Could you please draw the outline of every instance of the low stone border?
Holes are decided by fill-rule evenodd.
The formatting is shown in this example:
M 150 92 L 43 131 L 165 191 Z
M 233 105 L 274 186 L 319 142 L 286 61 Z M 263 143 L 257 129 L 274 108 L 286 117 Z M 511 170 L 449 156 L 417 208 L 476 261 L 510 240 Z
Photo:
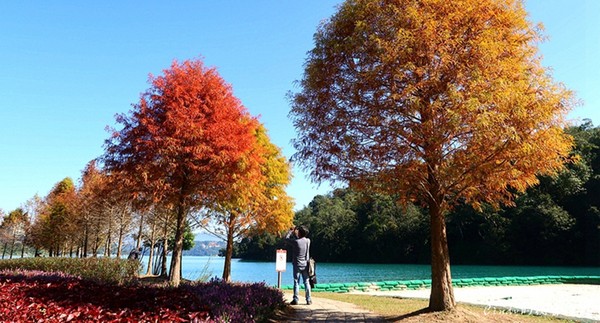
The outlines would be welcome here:
M 600 276 L 534 276 L 530 277 L 501 277 L 471 278 L 453 279 L 453 287 L 484 286 L 509 286 L 530 285 L 553 284 L 585 284 L 600 285 Z M 431 287 L 431 279 L 425 280 L 414 280 L 392 281 L 375 282 L 341 283 L 318 284 L 310 290 L 317 292 L 336 292 L 343 293 L 353 291 L 361 291 L 365 292 L 378 291 L 387 291 L 410 290 L 429 288 Z M 293 289 L 293 285 L 283 285 L 280 289 L 289 290 Z

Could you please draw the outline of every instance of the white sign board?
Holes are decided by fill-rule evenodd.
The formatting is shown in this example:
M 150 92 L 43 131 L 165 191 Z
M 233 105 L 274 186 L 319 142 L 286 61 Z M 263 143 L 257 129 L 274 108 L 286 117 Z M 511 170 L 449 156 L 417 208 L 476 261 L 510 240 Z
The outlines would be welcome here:
M 287 254 L 286 250 L 281 249 L 277 249 L 276 254 L 276 271 L 278 272 L 282 272 L 286 271 L 286 254 Z

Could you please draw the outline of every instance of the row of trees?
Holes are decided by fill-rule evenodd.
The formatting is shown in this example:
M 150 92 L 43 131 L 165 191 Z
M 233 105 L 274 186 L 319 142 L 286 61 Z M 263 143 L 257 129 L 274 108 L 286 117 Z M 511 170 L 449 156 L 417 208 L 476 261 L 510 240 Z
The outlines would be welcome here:
M 234 240 L 251 230 L 276 232 L 292 225 L 292 199 L 284 192 L 291 178 L 290 167 L 279 148 L 272 144 L 264 126 L 249 114 L 214 68 L 206 68 L 201 61 L 186 61 L 182 63 L 175 62 L 160 76 L 150 78 L 151 86 L 129 113 L 116 116 L 121 129 L 111 129 L 112 133 L 105 146 L 105 154 L 87 165 L 77 186 L 69 177 L 58 183 L 45 198 L 36 199 L 29 211 L 17 210 L 6 216 L 2 224 L 3 240 L 11 246 L 3 250 L 12 250 L 18 238 L 22 246 L 28 245 L 51 256 L 97 256 L 101 249 L 107 257 L 113 254 L 120 258 L 124 239 L 132 235 L 136 240 L 136 249 L 145 241 L 150 247 L 149 273 L 155 244 L 159 241 L 172 246 L 172 261 L 168 271 L 171 284 L 178 285 L 181 278 L 181 259 L 186 233 L 193 227 L 201 227 L 227 240 L 226 257 L 223 279 L 229 281 Z M 166 248 L 162 248 L 163 265 L 162 274 L 166 275 Z
M 573 153 L 579 156 L 578 161 L 570 164 L 556 177 L 541 176 L 539 185 L 530 188 L 516 198 L 514 207 L 504 206 L 497 210 L 486 204 L 479 211 L 463 203 L 447 215 L 448 242 L 453 262 L 457 264 L 514 265 L 557 265 L 600 266 L 600 128 L 593 126 L 589 120 L 580 125 L 566 129 L 575 138 L 576 146 Z M 296 212 L 295 223 L 308 226 L 312 243 L 311 255 L 320 261 L 327 262 L 411 263 L 430 263 L 430 238 L 427 210 L 413 204 L 399 205 L 394 196 L 362 193 L 349 189 L 337 189 L 327 195 L 316 196 L 309 205 Z M 277 235 L 265 234 L 242 240 L 236 247 L 236 256 L 247 259 L 272 260 L 276 248 L 283 248 L 284 244 Z
M 538 183 L 540 176 L 556 174 L 563 169 L 573 145 L 573 139 L 563 132 L 565 116 L 575 101 L 573 94 L 561 84 L 555 81 L 537 53 L 537 46 L 544 38 L 541 27 L 530 22 L 522 0 L 398 0 L 394 1 L 346 0 L 330 19 L 320 25 L 314 37 L 315 47 L 308 54 L 298 92 L 290 93 L 292 121 L 299 135 L 293 142 L 297 152 L 292 159 L 310 170 L 313 181 L 339 181 L 357 190 L 378 192 L 406 205 L 414 202 L 427 210 L 429 216 L 432 284 L 429 309 L 448 310 L 455 306 L 451 275 L 446 222 L 451 211 L 466 204 L 479 211 L 486 205 L 496 206 L 513 204 L 515 195 Z M 171 210 L 175 227 L 175 246 L 170 274 L 172 283 L 178 284 L 183 233 L 187 220 L 193 215 L 209 210 L 223 216 L 211 216 L 233 236 L 237 225 L 245 226 L 240 217 L 259 215 L 257 229 L 279 229 L 292 218 L 289 212 L 264 212 L 282 201 L 265 188 L 272 186 L 263 165 L 268 149 L 258 143 L 259 123 L 248 114 L 214 70 L 204 68 L 200 62 L 176 63 L 160 77 L 151 77 L 152 85 L 129 114 L 117 117 L 122 129 L 114 131 L 102 161 L 107 174 L 133 203 L 131 207 L 155 205 Z M 263 214 L 282 214 L 265 221 Z M 233 245 L 228 242 L 228 257 Z

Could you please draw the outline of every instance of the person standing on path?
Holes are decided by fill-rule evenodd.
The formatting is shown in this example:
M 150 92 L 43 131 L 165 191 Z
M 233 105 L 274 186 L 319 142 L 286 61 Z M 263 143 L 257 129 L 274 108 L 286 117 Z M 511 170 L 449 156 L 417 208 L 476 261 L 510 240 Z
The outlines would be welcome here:
M 302 226 L 298 226 L 289 230 L 285 238 L 287 243 L 291 245 L 292 253 L 293 275 L 294 282 L 293 289 L 293 299 L 290 305 L 297 305 L 299 298 L 299 287 L 301 277 L 305 288 L 306 305 L 312 305 L 311 294 L 311 290 L 308 271 L 308 263 L 310 256 L 310 240 L 306 237 L 308 233 L 307 229 Z

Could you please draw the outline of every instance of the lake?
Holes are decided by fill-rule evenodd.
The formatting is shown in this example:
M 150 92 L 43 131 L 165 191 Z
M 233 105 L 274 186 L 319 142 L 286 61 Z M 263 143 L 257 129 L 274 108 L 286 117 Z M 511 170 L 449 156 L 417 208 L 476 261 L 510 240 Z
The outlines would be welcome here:
M 317 263 L 317 274 L 319 283 L 337 283 L 370 282 L 396 280 L 431 279 L 430 265 L 386 264 L 365 264 Z M 499 277 L 514 276 L 568 275 L 589 275 L 600 276 L 600 267 L 548 267 L 526 266 L 474 266 L 456 265 L 451 268 L 453 278 Z M 231 280 L 242 282 L 265 282 L 269 285 L 276 286 L 278 274 L 275 270 L 275 262 L 251 262 L 232 259 Z M 184 278 L 195 280 L 206 272 L 212 277 L 221 277 L 224 265 L 224 257 L 204 257 L 184 256 L 182 272 Z M 282 285 L 292 284 L 292 264 L 287 262 L 286 272 L 282 272 Z

